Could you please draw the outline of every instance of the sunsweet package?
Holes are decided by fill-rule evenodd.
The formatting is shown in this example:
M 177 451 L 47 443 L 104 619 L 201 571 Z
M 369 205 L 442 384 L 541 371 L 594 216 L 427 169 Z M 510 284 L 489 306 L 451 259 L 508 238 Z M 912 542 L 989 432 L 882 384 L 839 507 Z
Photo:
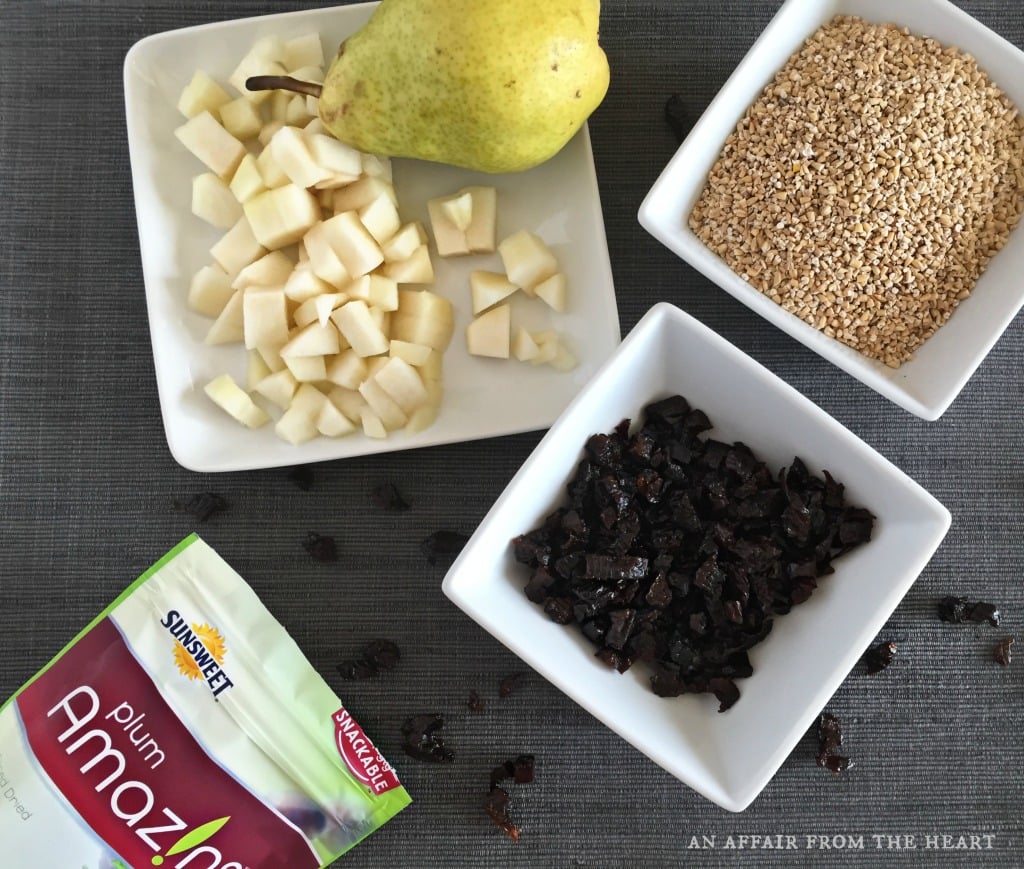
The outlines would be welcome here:
M 187 869 L 317 869 L 342 854 L 411 802 L 394 771 L 249 586 L 204 542 L 192 534 L 138 579 L 0 710 L 0 864 L 13 869 L 138 869 L 151 866 Z

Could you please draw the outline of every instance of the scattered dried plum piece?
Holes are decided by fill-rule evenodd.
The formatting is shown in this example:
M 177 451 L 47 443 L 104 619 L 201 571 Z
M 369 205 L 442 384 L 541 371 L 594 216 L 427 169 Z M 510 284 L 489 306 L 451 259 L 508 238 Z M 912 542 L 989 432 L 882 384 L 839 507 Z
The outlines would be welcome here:
M 213 515 L 228 510 L 230 506 L 229 502 L 221 495 L 211 492 L 203 492 L 192 495 L 186 502 L 175 501 L 176 508 L 190 513 L 197 523 L 204 523 Z
M 996 605 L 984 601 L 972 602 L 965 598 L 956 596 L 948 596 L 941 599 L 938 604 L 938 617 L 943 621 L 950 623 L 982 623 L 987 622 L 993 626 L 999 626 L 1001 617 L 999 609 Z
M 897 648 L 896 642 L 890 641 L 885 641 L 877 644 L 869 648 L 865 653 L 862 658 L 866 666 L 868 674 L 874 674 L 880 672 L 888 667 L 893 661 Z
M 471 712 L 480 713 L 484 711 L 485 707 L 485 702 L 476 690 L 470 689 L 467 702 L 467 707 Z
M 486 796 L 484 803 L 485 811 L 498 828 L 514 842 L 518 842 L 522 830 L 512 822 L 508 815 L 508 807 L 510 800 L 509 792 L 500 787 L 493 787 Z
M 393 641 L 385 639 L 370 640 L 363 648 L 359 658 L 343 662 L 337 665 L 337 670 L 342 679 L 353 680 L 371 678 L 380 672 L 394 669 L 400 660 L 401 656 L 399 647 Z
M 406 511 L 410 509 L 410 505 L 402 496 L 395 485 L 389 482 L 385 482 L 377 486 L 373 489 L 372 496 L 375 503 L 383 509 L 393 511 Z
M 1011 662 L 1011 647 L 1015 640 L 1011 635 L 1000 640 L 995 646 L 993 650 L 993 657 L 996 662 L 1003 666 L 1008 666 Z
M 652 670 L 651 689 L 663 697 L 695 692 L 716 694 L 723 712 L 739 699 L 738 680 L 752 673 L 747 651 L 768 635 L 776 618 L 809 598 L 823 578 L 835 572 L 831 561 L 870 539 L 875 519 L 868 510 L 845 503 L 843 485 L 826 473 L 816 477 L 797 456 L 788 467 L 774 473 L 745 443 L 728 443 L 708 437 L 713 422 L 678 394 L 649 404 L 638 421 L 622 420 L 611 432 L 591 434 L 566 489 L 566 501 L 534 528 L 512 539 L 513 556 L 530 570 L 525 595 L 557 623 L 575 624 L 596 648 L 596 658 L 622 672 L 639 660 Z
M 534 756 L 530 754 L 520 754 L 516 758 L 506 761 L 492 770 L 490 777 L 490 790 L 485 800 L 485 810 L 494 823 L 516 843 L 522 830 L 512 823 L 508 815 L 508 809 L 510 798 L 508 791 L 500 787 L 500 783 L 510 779 L 517 784 L 525 784 L 532 783 L 534 779 Z
M 322 562 L 333 562 L 338 560 L 338 556 L 336 544 L 333 537 L 309 531 L 303 545 L 307 552 L 315 559 Z
M 672 94 L 665 103 L 664 112 L 665 119 L 677 143 L 681 144 L 686 138 L 694 124 L 694 119 L 685 105 L 683 98 L 678 94 Z
M 300 465 L 292 468 L 288 471 L 287 478 L 302 491 L 308 491 L 312 489 L 315 478 L 311 465 Z
M 819 749 L 816 760 L 818 766 L 829 769 L 834 775 L 838 775 L 853 765 L 851 760 L 837 753 L 843 741 L 838 718 L 826 712 L 819 717 L 818 730 Z
M 498 692 L 500 697 L 505 699 L 517 690 L 521 680 L 524 675 L 522 672 L 515 672 L 500 679 Z
M 453 556 L 459 553 L 469 539 L 467 535 L 455 531 L 442 529 L 433 533 L 422 541 L 420 545 L 421 550 L 431 565 L 435 565 L 440 558 Z
M 407 718 L 401 729 L 403 738 L 402 745 L 403 751 L 412 758 L 426 762 L 442 762 L 446 763 L 454 761 L 454 752 L 446 747 L 443 738 L 437 733 L 444 725 L 444 718 L 438 713 L 425 713 Z

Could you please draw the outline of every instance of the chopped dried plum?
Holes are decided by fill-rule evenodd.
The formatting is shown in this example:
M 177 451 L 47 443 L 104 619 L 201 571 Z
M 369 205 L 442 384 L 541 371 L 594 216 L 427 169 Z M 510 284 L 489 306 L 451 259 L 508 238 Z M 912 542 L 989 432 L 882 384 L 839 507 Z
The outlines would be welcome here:
M 485 708 L 485 703 L 476 690 L 470 689 L 467 702 L 467 707 L 471 712 L 478 713 L 483 712 Z
M 850 759 L 837 753 L 843 741 L 841 730 L 838 719 L 829 713 L 822 713 L 818 722 L 818 731 L 819 749 L 816 760 L 818 765 L 829 769 L 834 775 L 838 775 L 853 765 Z
M 388 671 L 396 667 L 401 657 L 399 647 L 392 641 L 384 639 L 376 639 L 367 643 L 363 648 L 359 658 L 343 662 L 337 665 L 337 671 L 342 678 L 349 680 L 367 679 L 382 671 Z
M 337 561 L 338 557 L 336 544 L 333 538 L 329 536 L 310 531 L 307 535 L 306 539 L 303 544 L 305 549 L 314 559 L 324 562 L 332 562 Z
M 403 738 L 402 747 L 405 753 L 415 759 L 426 762 L 452 762 L 455 754 L 445 746 L 443 738 L 437 733 L 444 725 L 443 717 L 439 714 L 426 713 L 410 717 L 403 724 L 401 730 Z
M 206 522 L 211 516 L 229 509 L 229 502 L 221 495 L 210 492 L 203 492 L 192 495 L 187 501 L 181 502 L 176 501 L 175 504 L 178 509 L 191 513 L 195 521 L 199 523 Z
M 649 404 L 635 426 L 626 418 L 610 432 L 590 435 L 584 446 L 584 455 L 565 490 L 567 499 L 535 528 L 512 539 L 515 558 L 530 569 L 525 595 L 557 623 L 576 623 L 603 662 L 621 671 L 642 660 L 653 669 L 652 690 L 664 696 L 692 693 L 715 693 L 723 711 L 738 700 L 737 680 L 751 675 L 746 651 L 768 636 L 775 619 L 809 598 L 822 578 L 834 572 L 831 561 L 871 538 L 874 515 L 844 501 L 844 487 L 827 473 L 816 477 L 799 457 L 775 474 L 743 443 L 728 443 L 706 436 L 713 426 L 706 414 L 677 394 Z
M 524 674 L 520 672 L 516 672 L 508 675 L 502 678 L 499 683 L 499 697 L 506 698 L 516 691 Z
M 467 535 L 455 531 L 442 529 L 433 533 L 422 541 L 420 547 L 428 562 L 433 566 L 441 558 L 457 555 L 469 539 Z
M 941 620 L 950 623 L 980 623 L 987 622 L 993 626 L 999 626 L 1001 618 L 999 608 L 995 605 L 984 601 L 972 602 L 965 598 L 954 596 L 947 596 L 940 600 L 938 606 L 938 615 Z
M 511 779 L 518 784 L 532 783 L 534 776 L 534 755 L 528 754 L 520 754 L 515 759 L 506 761 L 502 765 L 495 767 L 491 774 L 490 785 L 492 789 L 496 787 L 503 781 Z
M 519 827 L 512 823 L 508 815 L 508 808 L 510 797 L 507 791 L 499 787 L 493 787 L 485 799 L 485 810 L 491 819 L 501 831 L 511 838 L 513 842 L 518 842 L 521 831 Z
M 301 465 L 293 467 L 289 470 L 287 476 L 290 481 L 300 489 L 304 491 L 308 491 L 312 488 L 314 481 L 314 474 L 311 465 Z
M 883 642 L 871 647 L 864 653 L 863 660 L 867 669 L 867 674 L 875 674 L 885 669 L 892 663 L 897 647 L 895 642 L 889 641 Z
M 993 649 L 993 657 L 996 662 L 1003 666 L 1008 666 L 1011 662 L 1011 647 L 1014 642 L 1014 637 L 1009 636 L 1000 640 Z
M 373 489 L 372 496 L 375 503 L 383 509 L 393 511 L 405 511 L 410 509 L 410 505 L 402 496 L 395 485 L 386 481 Z

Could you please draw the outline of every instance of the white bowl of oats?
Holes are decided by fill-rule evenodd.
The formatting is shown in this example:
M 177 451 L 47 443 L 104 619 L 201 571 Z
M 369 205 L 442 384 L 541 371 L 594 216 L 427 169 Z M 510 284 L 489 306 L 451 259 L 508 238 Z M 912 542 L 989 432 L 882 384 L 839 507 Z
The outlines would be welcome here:
M 797 340 L 908 411 L 927 420 L 937 419 L 950 405 L 1024 303 L 1024 234 L 1015 228 L 1024 210 L 1024 121 L 1015 108 L 1024 105 L 1024 53 L 945 0 L 787 0 L 711 104 L 642 203 L 638 219 L 648 231 L 712 281 Z

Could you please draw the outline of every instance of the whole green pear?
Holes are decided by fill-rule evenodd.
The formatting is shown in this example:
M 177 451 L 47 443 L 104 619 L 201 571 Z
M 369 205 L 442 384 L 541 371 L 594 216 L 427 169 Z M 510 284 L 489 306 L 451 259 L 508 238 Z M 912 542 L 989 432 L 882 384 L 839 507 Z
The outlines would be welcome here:
M 600 0 L 383 0 L 365 27 L 343 43 L 326 76 L 318 104 L 322 121 L 337 138 L 363 151 L 390 156 L 418 158 L 491 173 L 518 172 L 539 164 L 558 153 L 605 97 L 609 82 L 608 60 L 598 43 Z

